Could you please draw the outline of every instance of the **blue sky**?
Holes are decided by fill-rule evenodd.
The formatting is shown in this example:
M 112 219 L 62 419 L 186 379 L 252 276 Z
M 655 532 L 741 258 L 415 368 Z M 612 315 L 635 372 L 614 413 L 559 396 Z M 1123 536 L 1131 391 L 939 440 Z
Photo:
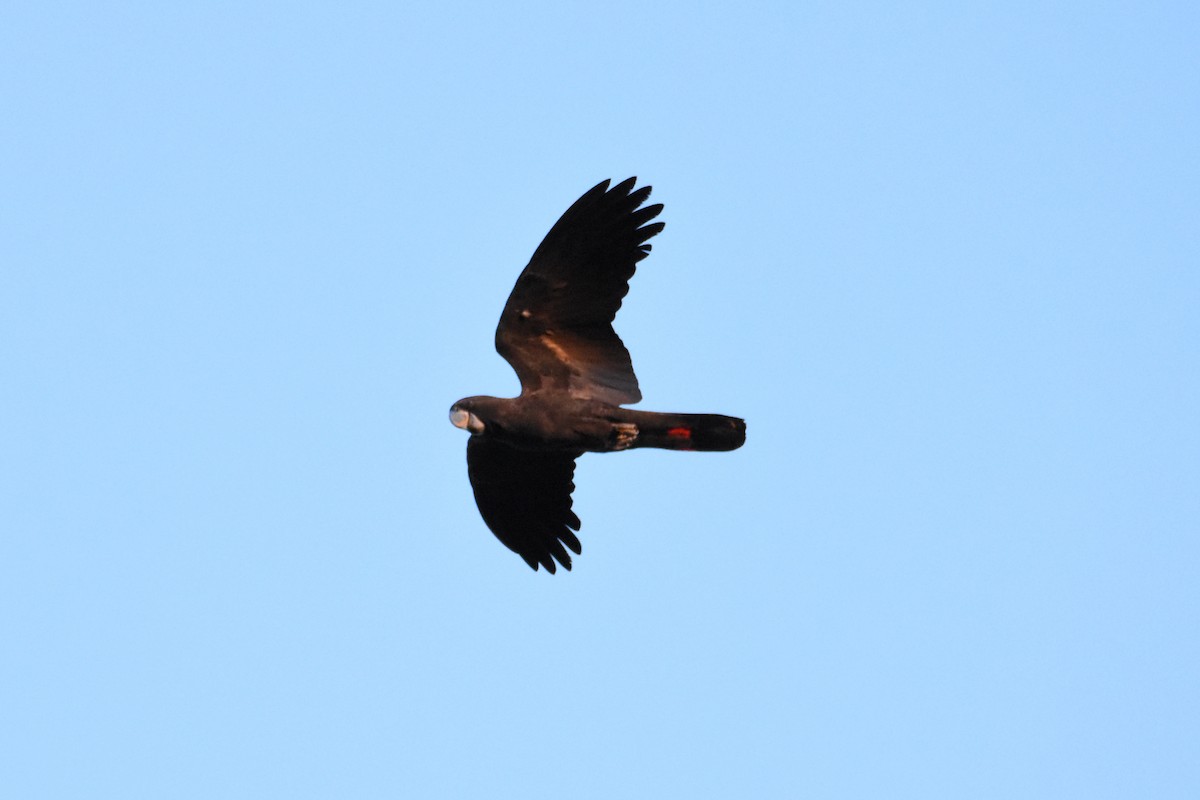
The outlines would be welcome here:
M 1200 234 L 1200 12 L 1187 3 L 655 4 L 48 4 L 7 8 L 0 30 L 0 622 L 0 781 L 19 798 L 465 797 L 1194 798 L 1200 793 Z M 634 453 L 580 459 L 575 497 L 584 549 L 572 574 L 535 574 L 491 537 L 471 502 L 462 435 L 445 416 L 462 395 L 515 393 L 518 382 L 491 344 L 505 296 L 542 235 L 576 196 L 605 177 L 653 183 L 666 223 L 616 322 L 633 355 L 648 409 L 739 414 L 750 424 L 747 446 L 732 454 Z

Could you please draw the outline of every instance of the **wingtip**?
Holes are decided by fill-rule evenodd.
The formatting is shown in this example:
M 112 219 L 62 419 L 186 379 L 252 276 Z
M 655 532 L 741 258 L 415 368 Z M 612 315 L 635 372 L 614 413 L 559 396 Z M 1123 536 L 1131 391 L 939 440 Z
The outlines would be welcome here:
M 532 570 L 536 572 L 543 568 L 552 575 L 556 573 L 559 567 L 569 572 L 572 570 L 573 564 L 571 556 L 567 553 L 562 541 L 556 541 L 555 546 L 545 553 L 539 556 L 523 554 L 518 554 Z M 577 556 L 581 551 L 576 540 L 573 547 L 572 542 L 568 541 L 567 545 Z
M 612 192 L 621 194 L 622 195 L 629 195 L 635 185 L 637 180 L 636 176 L 633 176 L 626 179 L 612 188 Z

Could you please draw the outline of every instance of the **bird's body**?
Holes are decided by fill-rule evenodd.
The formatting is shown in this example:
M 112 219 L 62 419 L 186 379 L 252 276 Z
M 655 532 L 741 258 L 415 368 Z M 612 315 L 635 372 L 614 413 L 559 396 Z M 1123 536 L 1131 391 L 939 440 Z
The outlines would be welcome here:
M 454 406 L 489 421 L 488 435 L 495 440 L 519 450 L 567 452 L 611 452 L 639 447 L 685 450 L 733 450 L 744 441 L 744 423 L 736 418 L 712 414 L 675 414 L 632 410 L 600 401 L 565 397 L 552 393 L 535 392 L 515 398 L 502 398 L 481 396 L 462 399 Z
M 496 440 L 521 450 L 585 452 L 604 452 L 613 434 L 613 422 L 609 411 L 622 409 L 593 400 L 572 398 L 550 393 L 535 392 L 514 398 L 480 397 L 468 398 L 458 402 L 457 407 L 471 411 L 490 421 L 489 435 Z
M 568 549 L 579 555 L 579 520 L 570 508 L 575 459 L 584 452 L 610 452 L 641 447 L 707 451 L 734 450 L 745 442 L 745 423 L 741 419 L 713 414 L 666 414 L 621 408 L 642 398 L 627 350 L 611 325 L 638 262 L 651 251 L 645 241 L 662 230 L 663 222 L 649 223 L 662 209 L 662 205 L 640 207 L 651 191 L 649 186 L 633 191 L 634 178 L 609 189 L 606 180 L 582 196 L 551 229 L 518 280 L 502 313 L 496 334 L 496 347 L 517 372 L 523 389 L 519 398 L 471 397 L 456 402 L 451 410 L 451 422 L 472 433 L 468 445 L 468 472 L 481 515 L 496 536 L 535 569 L 540 565 L 553 573 L 557 563 L 571 569 Z

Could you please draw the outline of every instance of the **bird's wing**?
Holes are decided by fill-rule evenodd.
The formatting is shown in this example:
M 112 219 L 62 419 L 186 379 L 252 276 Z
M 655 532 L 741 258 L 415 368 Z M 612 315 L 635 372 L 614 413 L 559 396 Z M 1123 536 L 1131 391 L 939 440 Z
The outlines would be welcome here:
M 572 396 L 618 404 L 639 402 L 641 394 L 628 351 L 611 326 L 637 265 L 652 249 L 646 241 L 664 229 L 664 222 L 648 223 L 662 211 L 661 203 L 640 208 L 652 191 L 648 185 L 634 191 L 635 177 L 610 188 L 606 179 L 578 199 L 553 226 L 518 279 L 504 309 L 496 333 L 496 349 L 513 366 L 521 382 L 523 394 L 546 389 L 569 392 Z
M 469 476 L 479 510 L 486 524 L 501 542 L 519 555 L 535 570 L 542 564 L 551 574 L 556 572 L 555 558 L 569 571 L 573 565 L 566 548 L 579 555 L 581 543 L 572 531 L 579 531 L 581 523 L 572 510 L 573 473 L 578 453 L 519 450 L 483 436 L 473 436 L 468 440 L 467 457 Z

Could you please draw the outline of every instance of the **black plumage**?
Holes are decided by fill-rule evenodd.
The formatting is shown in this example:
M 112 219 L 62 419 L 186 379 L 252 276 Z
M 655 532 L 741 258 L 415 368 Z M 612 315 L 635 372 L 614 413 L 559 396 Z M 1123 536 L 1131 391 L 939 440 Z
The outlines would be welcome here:
M 648 185 L 635 190 L 635 177 L 611 187 L 606 179 L 579 198 L 552 227 L 517 280 L 502 313 L 495 337 L 496 350 L 513 366 L 521 382 L 521 396 L 511 399 L 479 396 L 462 399 L 451 407 L 451 422 L 471 433 L 467 451 L 468 473 L 481 516 L 496 536 L 536 570 L 540 564 L 553 574 L 558 564 L 571 569 L 570 551 L 580 554 L 579 519 L 571 509 L 575 459 L 584 452 L 609 452 L 640 447 L 712 451 L 737 449 L 745 440 L 745 423 L 742 419 L 712 414 L 670 414 L 636 411 L 620 407 L 641 401 L 641 393 L 628 351 L 611 326 L 637 265 L 652 250 L 648 240 L 663 230 L 664 222 L 651 222 L 662 210 L 661 203 L 642 207 L 652 190 Z

